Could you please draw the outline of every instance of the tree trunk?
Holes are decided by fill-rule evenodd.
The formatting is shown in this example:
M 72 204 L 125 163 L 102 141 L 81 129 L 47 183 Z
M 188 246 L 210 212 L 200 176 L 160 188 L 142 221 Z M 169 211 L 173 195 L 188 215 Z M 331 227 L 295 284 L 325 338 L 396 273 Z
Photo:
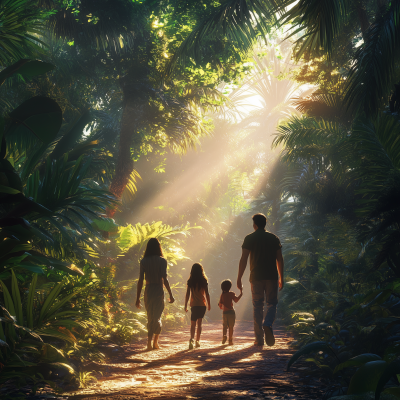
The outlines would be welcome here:
M 362 35 L 365 40 L 365 36 L 367 29 L 368 29 L 370 24 L 369 25 L 368 17 L 365 6 L 362 1 L 356 0 L 355 3 L 355 7 L 356 11 L 360 24 Z
M 118 151 L 115 173 L 110 186 L 110 191 L 119 200 L 122 196 L 123 192 L 129 181 L 130 176 L 134 169 L 134 163 L 131 156 L 131 148 L 133 143 L 133 139 L 145 122 L 145 110 L 147 103 L 147 99 L 149 92 L 148 77 L 135 71 L 127 74 L 120 82 L 124 95 L 123 110 L 119 140 Z M 117 208 L 111 208 L 107 210 L 107 217 L 113 217 Z

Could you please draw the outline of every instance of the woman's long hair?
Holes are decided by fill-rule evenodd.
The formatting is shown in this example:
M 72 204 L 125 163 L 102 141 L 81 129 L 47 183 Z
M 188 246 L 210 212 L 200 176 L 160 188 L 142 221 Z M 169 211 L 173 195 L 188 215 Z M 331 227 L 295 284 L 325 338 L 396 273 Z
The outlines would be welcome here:
M 146 248 L 143 258 L 152 256 L 156 256 L 163 257 L 163 254 L 160 242 L 159 241 L 157 238 L 150 238 L 148 242 Z
M 205 273 L 202 265 L 198 263 L 194 263 L 192 267 L 189 279 L 188 278 L 187 284 L 189 288 L 196 289 L 196 287 L 199 291 L 201 288 L 206 288 L 208 283 L 208 279 Z

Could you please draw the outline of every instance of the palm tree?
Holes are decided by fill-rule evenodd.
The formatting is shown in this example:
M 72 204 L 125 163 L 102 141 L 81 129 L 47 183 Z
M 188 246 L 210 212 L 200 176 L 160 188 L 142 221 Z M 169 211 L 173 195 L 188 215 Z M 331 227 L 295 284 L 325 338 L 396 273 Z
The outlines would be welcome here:
M 43 43 L 38 39 L 43 27 L 42 22 L 44 15 L 40 8 L 36 7 L 36 1 L 32 0 L 2 0 L 0 3 L 0 22 L 1 26 L 0 33 L 0 63 L 4 66 L 23 58 L 30 57 L 35 54 L 42 52 Z

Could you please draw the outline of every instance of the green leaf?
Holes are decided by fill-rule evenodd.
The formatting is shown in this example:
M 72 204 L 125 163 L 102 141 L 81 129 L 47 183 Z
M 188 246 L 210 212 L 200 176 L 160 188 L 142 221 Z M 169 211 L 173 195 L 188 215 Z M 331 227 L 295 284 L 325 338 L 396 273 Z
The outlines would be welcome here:
M 33 329 L 33 308 L 35 292 L 36 288 L 37 278 L 37 274 L 34 274 L 32 278 L 31 285 L 30 283 L 26 309 L 27 321 L 27 325 L 29 329 Z
M 345 368 L 352 367 L 358 367 L 368 362 L 381 360 L 381 357 L 375 354 L 369 353 L 366 353 L 359 355 L 352 358 L 340 364 L 335 368 L 334 373 L 335 374 L 341 370 Z
M 24 269 L 31 272 L 35 274 L 39 274 L 43 275 L 44 273 L 43 268 L 39 266 L 35 265 L 30 265 L 23 263 L 20 264 L 15 266 L 13 266 L 13 268 Z
M 5 284 L 0 280 L 0 284 L 2 288 L 3 291 L 4 301 L 5 306 L 9 313 L 13 316 L 15 316 L 15 310 L 13 302 L 9 292 Z
M 24 102 L 10 113 L 10 117 L 13 122 L 8 126 L 6 135 L 15 134 L 23 134 L 29 131 L 39 138 L 43 143 L 49 143 L 55 139 L 58 133 L 62 123 L 62 111 L 58 104 L 53 100 L 49 98 L 41 96 L 36 96 Z
M 67 362 L 67 360 L 63 352 L 57 348 L 50 344 L 46 343 L 42 346 L 41 351 L 41 357 L 40 362 L 48 363 L 59 362 Z
M 64 285 L 64 281 L 61 281 L 53 288 L 47 296 L 47 297 L 41 309 L 38 322 L 41 323 L 45 315 L 58 295 L 62 289 Z
M 113 232 L 118 231 L 118 224 L 115 223 L 113 219 L 109 218 L 104 218 L 100 219 L 95 219 L 92 224 L 99 229 L 103 231 L 109 232 Z
M 16 313 L 17 324 L 22 325 L 24 324 L 23 318 L 22 305 L 17 279 L 13 270 L 11 270 L 12 278 L 12 296 Z
M 384 387 L 389 380 L 395 375 L 400 373 L 400 360 L 396 360 L 387 365 L 383 372 L 379 377 L 379 381 L 377 383 L 375 393 L 375 399 L 378 400 L 380 397 L 381 392 L 383 391 Z
M 319 342 L 314 342 L 306 345 L 296 352 L 290 359 L 288 363 L 287 370 L 288 371 L 293 363 L 302 356 L 311 353 L 321 351 L 328 351 L 332 353 L 333 353 L 333 349 L 329 346 L 327 342 L 321 341 L 317 341 Z
M 374 392 L 377 388 L 378 383 L 381 376 L 384 372 L 387 366 L 386 362 L 382 360 L 368 362 L 359 368 L 352 378 L 349 385 L 347 394 L 361 394 L 369 392 Z
M 22 75 L 24 79 L 30 79 L 36 76 L 47 73 L 55 68 L 55 66 L 51 64 L 41 61 L 37 60 L 21 59 L 12 65 L 6 68 L 0 72 L 0 85 L 3 84 L 6 79 L 17 73 Z
M 12 188 L 8 186 L 0 185 L 0 193 L 11 194 L 17 194 L 21 193 L 20 191 Z
M 60 339 L 68 342 L 72 344 L 78 343 L 74 335 L 67 329 L 64 330 L 64 332 L 59 331 L 55 329 L 48 328 L 35 330 L 39 336 L 47 336 Z

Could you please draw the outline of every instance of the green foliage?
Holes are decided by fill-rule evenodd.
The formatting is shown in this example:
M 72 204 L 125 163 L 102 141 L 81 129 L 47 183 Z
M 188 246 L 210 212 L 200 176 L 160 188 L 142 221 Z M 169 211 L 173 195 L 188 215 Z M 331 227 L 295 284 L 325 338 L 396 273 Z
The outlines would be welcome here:
M 40 34 L 43 27 L 41 19 L 46 15 L 37 5 L 35 1 L 31 0 L 3 0 L 0 5 L 0 19 L 2 27 L 2 31 L 0 35 L 0 46 L 3 50 L 0 56 L 0 60 L 3 66 L 11 61 L 15 61 L 33 53 L 41 53 L 41 49 L 39 45 L 44 43 L 38 39 L 37 35 Z
M 43 382 L 43 375 L 47 376 L 56 368 L 61 368 L 67 371 L 73 377 L 75 372 L 63 352 L 49 343 L 43 343 L 44 338 L 60 339 L 69 343 L 76 343 L 76 339 L 71 329 L 82 326 L 79 321 L 82 317 L 79 311 L 71 310 L 70 301 L 77 293 L 76 291 L 68 295 L 61 295 L 62 291 L 65 287 L 65 283 L 61 282 L 53 287 L 50 291 L 40 291 L 36 290 L 37 280 L 37 275 L 33 276 L 26 299 L 22 299 L 16 276 L 12 270 L 11 288 L 11 295 L 4 282 L 0 281 L 5 307 L 1 307 L 2 315 L 0 322 L 0 338 L 4 344 L 0 350 L 0 361 L 2 365 L 2 370 L 0 374 L 0 384 L 11 380 L 26 384 L 34 382 L 41 377 Z
M 288 363 L 287 370 L 289 370 L 291 365 L 296 361 L 302 356 L 307 354 L 316 352 L 321 351 L 333 351 L 330 347 L 327 342 L 322 341 L 318 341 L 318 342 L 309 343 L 303 347 L 293 355 L 290 359 Z
M 158 238 L 162 246 L 164 255 L 171 264 L 176 264 L 178 260 L 185 259 L 183 249 L 179 249 L 179 243 L 177 239 L 170 238 L 171 236 L 182 235 L 186 237 L 190 235 L 190 230 L 195 229 L 202 229 L 198 226 L 192 227 L 188 224 L 185 226 L 180 226 L 172 227 L 162 223 L 162 221 L 159 221 L 152 224 L 147 223 L 143 225 L 139 223 L 135 225 L 129 225 L 119 228 L 119 237 L 117 240 L 117 244 L 122 252 L 121 255 L 126 254 L 130 249 L 135 248 L 138 254 L 141 254 L 143 247 L 150 238 L 154 237 Z
M 355 367 L 359 367 L 369 362 L 381 360 L 381 357 L 375 354 L 371 354 L 365 353 L 367 354 L 362 354 L 358 356 L 353 357 L 345 362 L 338 365 L 335 369 L 334 373 L 338 373 L 340 371 L 344 368 Z

